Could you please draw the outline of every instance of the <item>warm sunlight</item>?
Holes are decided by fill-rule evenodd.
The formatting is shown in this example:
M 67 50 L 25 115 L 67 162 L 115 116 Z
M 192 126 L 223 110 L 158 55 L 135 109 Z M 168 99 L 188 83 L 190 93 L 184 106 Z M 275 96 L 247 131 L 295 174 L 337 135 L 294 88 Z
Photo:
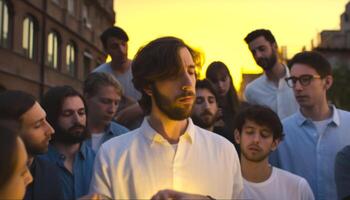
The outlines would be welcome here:
M 256 73 L 261 72 L 260 68 L 256 65 L 243 39 L 251 31 L 260 28 L 270 29 L 275 36 L 279 46 L 287 46 L 288 58 L 301 50 L 303 46 L 310 50 L 312 39 L 317 46 L 317 35 L 320 31 L 328 29 L 339 29 L 340 16 L 344 11 L 347 0 L 232 0 L 119 0 L 115 0 L 114 4 L 116 13 L 116 24 L 126 30 L 130 38 L 129 47 L 129 57 L 132 58 L 140 46 L 160 36 L 176 36 L 181 38 L 192 47 L 199 49 L 205 53 L 205 62 L 203 68 L 203 73 L 210 62 L 218 60 L 222 61 L 230 68 L 237 90 L 241 81 L 241 73 Z

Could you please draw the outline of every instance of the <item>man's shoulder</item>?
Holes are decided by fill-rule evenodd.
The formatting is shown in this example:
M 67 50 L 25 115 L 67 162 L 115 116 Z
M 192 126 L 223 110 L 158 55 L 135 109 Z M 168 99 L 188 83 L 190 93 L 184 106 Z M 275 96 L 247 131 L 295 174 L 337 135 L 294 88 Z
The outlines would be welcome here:
M 40 173 L 35 173 L 36 177 L 37 175 L 41 176 L 45 176 L 52 173 L 58 172 L 59 170 L 58 166 L 51 161 L 46 155 L 41 155 L 43 156 L 36 156 L 35 159 L 35 171 Z
M 247 89 L 249 90 L 253 89 L 253 88 L 261 86 L 261 83 L 264 81 L 265 77 L 264 79 L 264 74 L 261 75 L 252 81 L 247 84 L 246 87 L 246 91 Z
M 287 183 L 294 184 L 299 184 L 307 181 L 302 177 L 285 170 L 275 167 L 273 167 L 273 171 L 274 169 L 276 174 L 275 177 L 279 179 L 281 180 L 279 181 L 283 181 Z
M 194 127 L 196 127 L 196 131 L 198 135 L 198 137 L 202 138 L 207 145 L 208 143 L 208 147 L 220 149 L 225 149 L 229 148 L 229 149 L 233 148 L 233 149 L 235 148 L 231 142 L 224 137 L 218 134 L 207 130 L 197 126 Z
M 113 134 L 118 136 L 119 135 L 126 133 L 130 131 L 129 129 L 117 123 L 118 122 L 111 121 L 110 123 L 110 127 L 109 129 Z
M 133 130 L 126 133 L 110 139 L 104 143 L 102 144 L 101 149 L 103 149 L 104 152 L 120 152 L 129 149 L 134 140 L 137 140 L 141 135 L 138 127 L 138 129 Z
M 91 71 L 94 72 L 110 72 L 112 71 L 111 68 L 109 61 L 108 63 L 104 63 L 100 65 Z

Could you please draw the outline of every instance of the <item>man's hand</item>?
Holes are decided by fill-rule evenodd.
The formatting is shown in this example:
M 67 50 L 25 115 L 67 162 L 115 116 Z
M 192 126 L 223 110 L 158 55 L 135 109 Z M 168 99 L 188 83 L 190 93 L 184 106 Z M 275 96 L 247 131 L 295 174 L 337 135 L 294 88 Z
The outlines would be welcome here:
M 150 199 L 153 200 L 209 200 L 211 199 L 207 196 L 200 195 L 196 194 L 192 194 L 181 192 L 176 191 L 172 190 L 160 190 Z

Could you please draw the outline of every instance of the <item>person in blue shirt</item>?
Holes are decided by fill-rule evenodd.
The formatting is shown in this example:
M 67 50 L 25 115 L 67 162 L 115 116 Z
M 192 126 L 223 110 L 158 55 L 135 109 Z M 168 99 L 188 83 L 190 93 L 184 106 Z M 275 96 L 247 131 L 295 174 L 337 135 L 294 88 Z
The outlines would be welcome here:
M 337 189 L 338 199 L 350 199 L 350 145 L 344 147 L 341 151 L 337 153 L 335 164 L 335 178 Z
M 46 119 L 46 113 L 33 96 L 25 92 L 21 91 L 8 90 L 0 94 L 0 119 L 13 120 L 19 123 L 20 129 L 20 136 L 25 146 L 28 156 L 28 162 L 27 162 L 30 172 L 33 177 L 33 182 L 28 185 L 24 197 L 25 200 L 45 199 L 56 200 L 61 200 L 63 197 L 63 189 L 58 175 L 59 169 L 55 165 L 40 157 L 41 154 L 45 154 L 48 150 L 49 141 L 53 137 L 54 131 L 53 129 Z
M 60 178 L 64 191 L 64 199 L 76 199 L 88 193 L 88 191 L 92 175 L 92 170 L 95 154 L 92 149 L 82 142 L 89 136 L 86 126 L 87 114 L 86 105 L 82 96 L 76 90 L 69 86 L 58 86 L 50 89 L 44 96 L 41 103 L 47 114 L 47 119 L 53 126 L 55 130 L 55 134 L 51 142 L 48 153 L 42 157 L 44 157 L 57 165 L 60 170 Z
M 291 71 L 290 72 L 291 76 L 285 79 L 289 87 L 292 88 L 297 101 L 300 107 L 299 111 L 282 121 L 285 134 L 285 139 L 271 157 L 271 163 L 281 168 L 303 177 L 308 181 L 315 195 L 315 199 L 337 199 L 337 195 L 334 174 L 334 165 L 336 154 L 344 147 L 350 144 L 350 113 L 336 108 L 334 105 L 329 105 L 327 99 L 327 92 L 333 82 L 332 72 L 330 63 L 320 54 L 316 52 L 302 52 L 295 55 L 290 62 Z
M 122 87 L 118 81 L 110 74 L 102 72 L 96 72 L 89 74 L 84 83 L 84 97 L 87 103 L 87 107 L 89 111 L 88 119 L 88 129 L 91 134 L 91 138 L 86 140 L 86 144 L 92 148 L 96 153 L 99 148 L 101 144 L 114 137 L 120 135 L 129 131 L 130 130 L 121 125 L 113 121 L 112 121 L 116 114 L 123 94 Z

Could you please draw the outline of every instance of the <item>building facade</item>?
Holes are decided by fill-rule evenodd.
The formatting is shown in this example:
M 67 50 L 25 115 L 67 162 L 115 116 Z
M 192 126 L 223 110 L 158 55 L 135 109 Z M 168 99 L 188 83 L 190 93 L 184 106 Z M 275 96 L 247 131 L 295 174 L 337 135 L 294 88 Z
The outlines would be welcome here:
M 319 38 L 320 40 L 318 46 L 312 49 L 320 52 L 325 55 L 333 67 L 342 66 L 350 66 L 350 1 L 345 7 L 345 11 L 340 17 L 340 30 L 325 30 L 320 33 Z
M 70 85 L 80 91 L 84 79 L 89 72 L 98 65 L 105 61 L 106 56 L 99 38 L 100 34 L 107 28 L 114 25 L 115 19 L 115 14 L 113 10 L 113 0 L 0 0 L 0 84 L 4 86 L 8 89 L 14 89 L 27 91 L 37 97 L 39 97 L 50 87 L 58 85 Z

